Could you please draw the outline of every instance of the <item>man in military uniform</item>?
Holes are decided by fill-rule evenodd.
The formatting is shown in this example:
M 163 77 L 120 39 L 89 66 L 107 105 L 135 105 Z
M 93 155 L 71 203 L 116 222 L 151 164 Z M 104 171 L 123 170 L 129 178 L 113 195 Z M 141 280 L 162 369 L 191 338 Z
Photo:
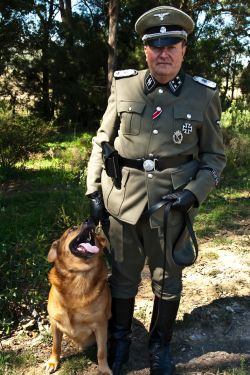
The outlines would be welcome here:
M 120 373 L 122 365 L 128 360 L 131 328 L 135 298 L 141 278 L 141 273 L 147 256 L 152 282 L 152 289 L 155 296 L 149 340 L 150 366 L 151 375 L 167 375 L 174 374 L 174 365 L 170 354 L 169 347 L 180 299 L 182 287 L 182 270 L 185 265 L 191 265 L 196 258 L 184 220 L 188 216 L 192 221 L 200 205 L 206 198 L 211 189 L 218 184 L 220 175 L 225 165 L 225 157 L 220 126 L 221 107 L 217 88 L 215 83 L 196 76 L 192 77 L 184 73 L 181 67 L 186 50 L 187 36 L 194 30 L 194 23 L 188 15 L 180 10 L 167 6 L 159 6 L 143 14 L 136 22 L 135 29 L 142 38 L 148 69 L 140 71 L 130 69 L 115 72 L 108 105 L 99 130 L 93 140 L 93 148 L 88 167 L 87 186 L 87 194 L 90 198 L 92 216 L 96 222 L 101 220 L 104 225 L 109 223 L 109 235 L 111 248 L 112 272 L 110 283 L 112 298 L 111 342 L 109 353 L 109 362 L 115 375 Z M 167 217 L 167 223 L 163 220 L 164 202 L 172 202 Z

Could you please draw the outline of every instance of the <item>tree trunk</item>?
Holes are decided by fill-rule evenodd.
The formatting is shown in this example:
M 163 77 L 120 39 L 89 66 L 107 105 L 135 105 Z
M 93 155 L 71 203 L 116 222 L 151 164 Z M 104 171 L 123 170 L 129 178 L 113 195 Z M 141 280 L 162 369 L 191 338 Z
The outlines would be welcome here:
M 42 68 L 42 110 L 43 116 L 46 120 L 50 120 L 53 116 L 53 111 L 51 110 L 51 106 L 49 92 L 50 87 L 49 81 L 50 79 L 49 60 L 48 50 L 50 41 L 50 31 L 52 26 L 52 22 L 54 13 L 54 0 L 49 0 L 48 15 L 46 18 L 46 13 L 43 20 L 42 19 L 43 35 L 42 44 L 41 48 L 42 52 L 41 62 Z
M 72 5 L 71 0 L 59 0 L 59 6 L 62 22 L 68 26 L 71 26 L 72 24 Z
M 231 56 L 225 64 L 227 66 L 224 78 L 225 82 L 223 89 L 223 92 L 221 94 L 221 98 L 222 108 L 225 109 L 226 100 L 229 88 L 230 74 L 231 60 Z
M 232 74 L 231 72 L 232 77 L 231 92 L 231 101 L 235 100 L 234 99 L 235 84 L 236 74 L 236 62 L 237 58 L 236 57 L 236 53 L 233 58 L 232 67 Z
M 64 29 L 65 46 L 66 46 L 69 51 L 73 45 L 73 41 L 72 26 L 73 25 L 72 18 L 72 4 L 71 0 L 59 0 L 59 6 L 62 22 Z
M 109 95 L 114 71 L 116 62 L 116 53 L 117 31 L 118 24 L 119 4 L 119 0 L 110 0 L 109 3 L 109 9 L 108 13 L 109 17 L 109 26 L 108 47 L 109 51 L 108 52 L 108 72 L 107 93 L 109 97 Z

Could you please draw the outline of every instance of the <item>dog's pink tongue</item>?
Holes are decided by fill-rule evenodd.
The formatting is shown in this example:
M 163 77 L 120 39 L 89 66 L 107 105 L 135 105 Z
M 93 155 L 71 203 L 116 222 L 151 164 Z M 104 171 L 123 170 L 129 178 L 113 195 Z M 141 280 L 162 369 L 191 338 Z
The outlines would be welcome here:
M 98 247 L 97 246 L 93 246 L 89 243 L 83 243 L 79 244 L 77 249 L 80 251 L 86 251 L 92 253 L 98 253 L 99 251 Z

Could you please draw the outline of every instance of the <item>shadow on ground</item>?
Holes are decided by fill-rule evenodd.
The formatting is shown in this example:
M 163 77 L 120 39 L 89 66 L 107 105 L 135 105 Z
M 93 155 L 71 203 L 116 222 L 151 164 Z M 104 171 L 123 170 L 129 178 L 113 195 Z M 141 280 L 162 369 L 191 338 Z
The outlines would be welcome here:
M 172 342 L 172 352 L 176 365 L 178 375 L 185 374 L 195 371 L 214 371 L 244 367 L 245 369 L 249 368 L 250 362 L 250 297 L 227 297 L 215 300 L 211 303 L 194 309 L 190 314 L 185 314 L 183 320 L 177 322 Z M 130 359 L 127 369 L 124 373 L 129 374 L 137 373 L 140 374 L 149 374 L 149 366 L 147 345 L 149 336 L 148 332 L 142 323 L 134 318 L 133 325 L 132 341 Z

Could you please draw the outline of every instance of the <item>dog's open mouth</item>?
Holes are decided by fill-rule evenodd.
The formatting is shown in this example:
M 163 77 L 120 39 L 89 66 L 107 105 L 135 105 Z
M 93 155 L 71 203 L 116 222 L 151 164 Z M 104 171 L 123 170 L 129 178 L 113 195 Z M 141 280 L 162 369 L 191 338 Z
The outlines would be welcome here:
M 92 257 L 94 255 L 99 252 L 99 248 L 95 245 L 95 241 L 94 226 L 90 223 L 88 221 L 83 224 L 82 225 L 80 229 L 80 233 L 70 242 L 69 247 L 70 250 L 73 255 L 87 259 Z

